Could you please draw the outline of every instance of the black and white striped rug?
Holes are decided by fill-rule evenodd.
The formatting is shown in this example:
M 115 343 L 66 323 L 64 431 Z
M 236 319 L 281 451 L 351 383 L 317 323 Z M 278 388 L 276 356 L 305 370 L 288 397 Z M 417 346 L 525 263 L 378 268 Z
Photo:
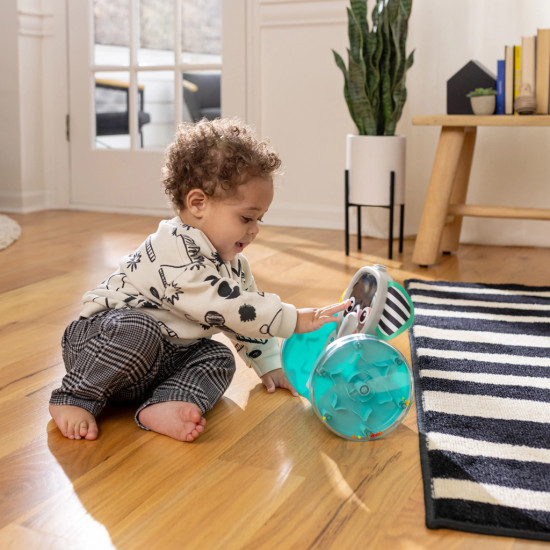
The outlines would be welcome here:
M 431 528 L 443 527 L 495 535 L 550 540 L 550 287 L 530 287 L 518 285 L 495 285 L 425 281 L 410 279 L 405 284 L 415 306 L 415 322 L 409 332 L 415 377 L 421 460 L 424 482 L 427 526 Z

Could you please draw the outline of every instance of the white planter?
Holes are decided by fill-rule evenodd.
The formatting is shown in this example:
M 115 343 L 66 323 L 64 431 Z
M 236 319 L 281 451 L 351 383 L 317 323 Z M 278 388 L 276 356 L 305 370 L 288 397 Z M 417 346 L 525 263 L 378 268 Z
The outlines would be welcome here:
M 349 172 L 349 203 L 373 206 L 390 206 L 390 183 L 391 171 L 395 171 L 394 200 L 395 205 L 404 204 L 405 186 L 406 136 L 363 136 L 347 134 L 347 153 L 346 166 Z
M 470 100 L 472 109 L 475 115 L 491 115 L 495 112 L 496 100 L 494 95 L 490 95 L 488 96 L 479 96 L 471 97 Z

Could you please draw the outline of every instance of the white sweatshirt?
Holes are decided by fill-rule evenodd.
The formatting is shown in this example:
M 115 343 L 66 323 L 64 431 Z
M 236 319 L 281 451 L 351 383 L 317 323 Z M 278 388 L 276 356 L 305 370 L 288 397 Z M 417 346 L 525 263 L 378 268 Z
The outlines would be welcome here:
M 122 258 L 118 270 L 96 288 L 83 296 L 84 306 L 80 316 L 88 317 L 102 310 L 129 307 L 139 309 L 156 319 L 164 336 L 174 343 L 188 345 L 202 338 L 210 338 L 218 332 L 224 332 L 234 343 L 241 356 L 260 376 L 281 366 L 277 337 L 288 338 L 294 331 L 297 320 L 296 307 L 283 303 L 277 295 L 258 292 L 247 259 L 240 253 L 230 262 L 224 262 L 206 236 L 199 230 L 182 223 L 179 217 L 161 222 L 157 231 L 146 239 L 135 252 Z

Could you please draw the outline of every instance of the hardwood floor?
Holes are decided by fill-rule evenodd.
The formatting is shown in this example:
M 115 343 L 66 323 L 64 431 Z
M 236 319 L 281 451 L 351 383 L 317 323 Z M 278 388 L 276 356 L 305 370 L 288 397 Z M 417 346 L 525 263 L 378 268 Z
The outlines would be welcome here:
M 255 374 L 240 363 L 234 382 L 207 419 L 206 431 L 195 443 L 185 444 L 137 428 L 131 409 L 109 409 L 100 416 L 100 438 L 94 442 L 64 440 L 49 417 L 47 406 L 50 393 L 64 375 L 59 342 L 65 326 L 79 313 L 81 294 L 108 276 L 120 256 L 134 249 L 158 225 L 158 218 L 73 211 L 50 211 L 11 216 L 22 225 L 22 238 L 0 253 L 0 547 L 20 549 L 135 548 L 266 549 L 278 548 L 391 549 L 547 549 L 548 544 L 445 530 L 430 531 L 425 527 L 423 492 L 419 458 L 415 407 L 400 426 L 384 439 L 364 443 L 350 442 L 333 435 L 317 420 L 307 400 L 280 391 L 267 396 Z M 456 255 L 445 257 L 430 270 L 411 264 L 413 241 L 405 240 L 405 252 L 395 261 L 385 260 L 386 242 L 365 238 L 362 253 L 343 254 L 343 231 L 264 227 L 255 243 L 247 251 L 259 287 L 301 307 L 336 302 L 358 267 L 383 262 L 398 283 L 409 277 L 446 280 L 543 285 L 549 283 L 550 257 L 549 249 L 462 246 Z M 405 333 L 392 342 L 410 359 L 408 338 Z

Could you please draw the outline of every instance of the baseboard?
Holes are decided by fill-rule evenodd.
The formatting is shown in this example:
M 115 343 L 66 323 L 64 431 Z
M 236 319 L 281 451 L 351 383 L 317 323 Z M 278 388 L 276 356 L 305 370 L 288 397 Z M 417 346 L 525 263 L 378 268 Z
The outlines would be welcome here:
M 338 208 L 320 208 L 313 206 L 300 204 L 280 203 L 275 202 L 270 208 L 264 219 L 267 224 L 272 225 L 302 227 L 333 229 L 344 229 L 344 219 L 342 210 Z
M 548 231 L 548 221 L 513 220 L 513 231 L 509 219 L 506 224 L 501 220 L 476 220 L 465 219 L 460 242 L 464 244 L 470 244 L 494 246 L 517 246 L 550 247 L 550 235 Z M 166 219 L 175 215 L 170 208 L 123 207 L 107 205 L 73 204 L 54 205 L 54 201 L 48 199 L 48 194 L 41 192 L 20 194 L 0 191 L 0 212 L 8 214 L 24 214 L 36 211 L 58 208 L 99 212 L 155 216 Z M 276 203 L 270 209 L 264 220 L 267 225 L 327 229 L 344 231 L 344 214 L 341 208 L 319 208 L 315 206 Z M 362 236 L 383 239 L 388 239 L 388 213 L 386 209 L 363 208 L 362 213 Z M 350 209 L 350 235 L 357 235 L 356 214 L 354 209 Z M 412 231 L 405 231 L 405 238 L 415 237 Z M 394 237 L 398 238 L 398 229 L 394 226 Z
M 48 209 L 49 205 L 47 199 L 46 193 L 42 192 L 33 192 L 15 193 L 0 191 L 0 208 L 1 212 L 23 214 Z
M 175 216 L 175 214 L 169 207 L 163 208 L 133 207 L 129 207 L 109 205 L 71 204 L 66 208 L 74 210 L 110 213 L 127 214 L 150 216 L 156 216 L 160 219 L 166 219 Z
M 343 207 L 325 208 L 319 208 L 315 206 L 288 204 L 273 204 L 265 218 L 266 223 L 273 225 L 316 228 L 331 229 L 345 231 L 345 221 Z M 384 239 L 388 239 L 389 214 L 387 208 L 362 208 L 362 236 Z M 356 209 L 350 207 L 350 234 L 357 235 Z M 400 211 L 396 208 L 394 216 L 394 236 L 398 238 L 399 232 L 398 220 Z

